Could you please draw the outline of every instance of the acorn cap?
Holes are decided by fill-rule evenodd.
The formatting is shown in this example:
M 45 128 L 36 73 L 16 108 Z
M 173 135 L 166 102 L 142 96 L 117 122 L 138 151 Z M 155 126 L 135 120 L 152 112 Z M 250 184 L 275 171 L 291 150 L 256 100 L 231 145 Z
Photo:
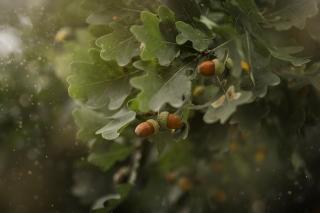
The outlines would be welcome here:
M 165 111 L 161 112 L 158 116 L 158 120 L 160 124 L 161 127 L 166 128 L 167 128 L 167 123 L 169 112 Z
M 215 65 L 215 72 L 220 75 L 224 72 L 225 68 L 224 63 L 222 62 L 218 59 L 213 59 L 212 61 Z
M 160 126 L 158 122 L 159 121 L 157 121 L 153 119 L 150 119 L 146 121 L 147 123 L 151 124 L 154 130 L 154 133 L 152 134 L 157 134 L 159 132 Z
M 202 95 L 203 94 L 205 90 L 205 86 L 201 85 L 196 86 L 193 90 L 192 94 L 194 97 L 198 97 Z
M 229 57 L 226 61 L 226 68 L 231 69 L 233 68 L 234 64 L 233 60 L 230 58 Z
M 240 63 L 241 67 L 244 72 L 249 73 L 251 68 L 250 65 L 250 64 L 243 60 L 241 60 Z

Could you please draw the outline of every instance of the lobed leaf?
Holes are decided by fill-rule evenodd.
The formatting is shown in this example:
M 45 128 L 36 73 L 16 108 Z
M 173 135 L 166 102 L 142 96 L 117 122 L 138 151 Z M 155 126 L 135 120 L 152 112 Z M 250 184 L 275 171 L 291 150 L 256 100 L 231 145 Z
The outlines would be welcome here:
M 134 63 L 134 66 L 139 69 L 145 71 L 145 74 L 141 76 L 135 77 L 130 80 L 130 84 L 135 88 L 141 90 L 141 91 L 134 100 L 138 103 L 138 107 L 139 111 L 143 112 L 147 112 L 151 110 L 149 103 L 152 98 L 154 95 L 161 87 L 164 83 L 164 79 L 160 76 L 158 72 L 159 66 L 156 64 L 152 62 L 139 61 Z
M 209 107 L 203 118 L 206 123 L 214 123 L 220 120 L 221 124 L 224 124 L 236 110 L 237 108 L 237 106 L 250 102 L 252 97 L 252 93 L 250 92 L 245 91 L 241 91 L 241 95 L 239 99 L 230 101 L 226 101 L 222 106 L 217 108 L 213 108 L 212 106 Z
M 134 38 L 130 31 L 123 26 L 119 24 L 113 24 L 114 31 L 112 33 L 105 35 L 101 37 L 96 40 L 96 45 L 101 48 L 101 58 L 107 61 L 116 60 L 119 66 L 124 66 L 130 63 L 131 59 L 136 56 L 139 55 L 139 44 Z
M 109 109 L 112 110 L 118 109 L 123 103 L 127 97 L 130 93 L 131 89 L 129 82 L 129 78 L 124 74 L 122 69 L 116 63 L 112 62 L 105 62 L 101 60 L 100 61 L 99 53 L 95 50 L 92 51 L 96 61 L 91 63 L 85 62 L 76 62 L 72 64 L 72 70 L 73 74 L 68 78 L 69 88 L 69 93 L 71 97 L 75 98 L 88 105 L 93 107 L 98 108 L 102 107 L 107 104 Z
M 111 143 L 113 144 L 107 149 L 109 150 L 101 150 L 94 152 L 91 153 L 88 157 L 88 161 L 94 165 L 99 167 L 102 171 L 108 171 L 114 164 L 127 158 L 132 152 L 132 147 L 125 145 L 115 143 Z
M 162 34 L 159 27 L 161 19 L 156 15 L 152 13 L 145 11 L 141 13 L 141 19 L 144 25 L 140 26 L 135 25 L 130 28 L 130 30 L 135 36 L 137 40 L 141 42 L 141 52 L 140 56 L 142 60 L 149 60 L 158 59 L 160 65 L 169 65 L 179 54 L 179 50 L 177 44 L 167 41 Z
M 193 45 L 193 48 L 200 52 L 206 50 L 212 41 L 213 37 L 207 36 L 206 34 L 199 30 L 194 28 L 190 25 L 181 21 L 176 22 L 176 24 L 177 30 L 181 33 L 177 36 L 176 40 L 179 45 L 181 45 L 187 42 L 187 41 L 191 41 Z
M 107 120 L 106 125 L 96 131 L 96 134 L 101 134 L 104 139 L 109 140 L 113 140 L 117 138 L 120 134 L 119 132 L 121 128 L 122 128 L 131 122 L 135 119 L 136 113 L 128 110 L 125 107 L 113 115 L 109 117 L 107 117 Z
M 280 31 L 283 30 L 287 30 L 293 27 L 295 27 L 301 30 L 305 28 L 305 24 L 307 19 L 312 17 L 318 14 L 319 8 L 318 10 L 318 5 L 319 1 L 317 0 L 293 0 L 288 4 L 286 4 L 286 6 L 270 14 L 269 13 L 269 17 L 270 25 L 272 26 L 276 29 Z

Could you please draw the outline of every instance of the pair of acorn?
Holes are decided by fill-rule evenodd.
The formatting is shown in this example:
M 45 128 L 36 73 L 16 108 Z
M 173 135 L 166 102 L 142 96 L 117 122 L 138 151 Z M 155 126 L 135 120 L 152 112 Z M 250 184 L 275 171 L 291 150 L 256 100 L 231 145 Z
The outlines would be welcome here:
M 209 60 L 208 60 L 201 62 L 198 66 L 198 71 L 201 75 L 206 76 L 212 76 L 216 74 L 217 74 L 221 75 L 224 71 L 226 66 L 228 69 L 232 69 L 233 65 L 233 62 L 231 58 L 227 58 L 225 65 L 221 60 L 217 59 Z
M 182 118 L 178 115 L 177 115 L 166 111 L 162 112 L 158 115 L 157 120 L 153 119 L 150 119 L 137 125 L 135 129 L 135 134 L 140 137 L 147 137 L 158 133 L 160 128 L 162 127 L 173 130 L 182 128 L 184 124 L 183 123 Z

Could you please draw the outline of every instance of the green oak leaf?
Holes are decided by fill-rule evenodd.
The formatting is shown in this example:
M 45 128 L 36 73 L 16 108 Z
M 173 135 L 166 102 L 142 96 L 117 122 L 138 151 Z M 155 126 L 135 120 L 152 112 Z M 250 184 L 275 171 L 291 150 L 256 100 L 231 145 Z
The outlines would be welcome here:
M 119 184 L 121 185 L 117 185 L 116 188 L 117 193 L 104 196 L 97 200 L 93 206 L 91 212 L 94 213 L 106 213 L 113 212 L 114 209 L 123 201 L 124 201 L 129 194 L 133 186 L 132 184 Z
M 167 131 L 161 131 L 157 134 L 156 134 L 149 139 L 150 141 L 151 142 L 156 145 L 157 150 L 159 155 L 163 152 L 168 144 L 168 143 L 172 142 L 176 142 L 177 141 L 173 141 L 173 138 L 171 132 Z
M 161 6 L 158 11 L 161 21 L 159 24 L 159 28 L 162 35 L 165 40 L 170 43 L 175 43 L 176 41 L 176 37 L 178 33 L 178 32 L 175 25 L 175 16 L 173 12 L 167 8 L 163 6 Z
M 306 29 L 311 37 L 312 38 L 319 43 L 320 43 L 320 28 L 318 27 L 320 20 L 320 15 L 318 12 L 318 15 L 309 20 L 308 21 L 305 29 Z
M 193 0 L 161 0 L 164 4 L 168 6 L 170 9 L 174 11 L 179 20 L 182 20 L 186 22 L 190 23 L 194 22 L 194 18 L 198 18 L 200 15 L 201 14 L 199 5 Z
M 298 67 L 290 69 L 285 68 L 281 69 L 280 70 L 280 75 L 289 81 L 290 81 L 290 87 L 298 88 L 302 88 L 304 86 L 308 85 L 312 85 L 315 89 L 320 90 L 320 62 L 316 62 L 307 68 L 303 67 Z
M 107 25 L 111 22 L 113 22 L 113 19 L 118 16 L 121 11 L 119 10 L 113 10 L 109 12 L 108 13 L 108 14 L 101 12 L 96 12 L 89 15 L 86 20 L 87 23 L 93 25 Z
M 268 87 L 270 86 L 274 86 L 279 85 L 281 80 L 280 79 L 277 75 L 267 70 L 261 69 L 259 69 L 254 73 L 255 85 L 252 92 L 253 92 L 254 96 L 262 98 L 263 97 L 267 94 Z
M 255 5 L 254 1 L 237 0 L 242 7 L 242 14 L 240 17 L 241 21 L 247 30 L 246 35 L 247 33 L 246 39 L 251 41 L 251 36 L 254 37 L 257 42 L 265 47 L 273 57 L 281 60 L 289 62 L 295 66 L 300 66 L 309 62 L 308 58 L 301 58 L 293 55 L 299 52 L 304 48 L 292 46 L 280 47 L 279 48 L 279 44 L 274 43 L 276 42 L 274 41 L 280 38 L 268 37 L 270 36 L 268 31 L 262 28 L 261 23 L 266 23 L 266 21 L 259 13 Z M 246 10 L 246 5 L 248 2 L 251 6 Z M 288 41 L 287 37 L 285 41 Z M 250 37 L 248 34 L 250 32 Z
M 236 0 L 236 3 L 242 11 L 244 13 L 252 19 L 252 21 L 259 22 L 264 22 L 264 18 L 261 14 L 255 0 Z
M 108 171 L 113 165 L 119 161 L 125 160 L 132 152 L 132 147 L 126 145 L 114 143 L 113 142 L 109 148 L 108 146 L 108 150 L 101 150 L 93 152 L 88 156 L 88 161 L 94 165 L 98 167 L 103 171 Z
M 96 40 L 96 45 L 101 48 L 101 58 L 107 61 L 116 60 L 119 66 L 124 66 L 130 63 L 131 59 L 139 54 L 139 43 L 135 39 L 128 29 L 123 26 L 119 24 L 113 24 L 112 26 L 114 30 L 112 33 L 105 35 L 101 37 Z
M 190 77 L 186 74 L 189 68 L 186 66 L 184 66 L 180 68 L 167 80 L 165 82 L 153 96 L 150 101 L 149 104 L 150 108 L 155 111 L 159 111 L 161 107 L 165 105 L 167 103 L 176 108 L 178 108 L 182 106 L 184 102 L 184 99 L 186 99 L 190 96 L 191 92 L 191 86 L 192 86 Z
M 158 59 L 161 66 L 162 65 L 169 65 L 179 54 L 179 50 L 177 44 L 167 41 L 162 34 L 160 30 L 159 24 L 161 23 L 161 16 L 160 18 L 156 15 L 146 11 L 141 12 L 141 19 L 144 25 L 140 26 L 135 25 L 130 28 L 130 30 L 135 36 L 137 40 L 141 42 L 141 51 L 140 56 L 142 60 L 149 60 Z M 167 15 L 163 18 L 167 20 Z
M 281 80 L 280 80 L 279 76 L 275 74 L 271 71 L 272 67 L 269 66 L 270 62 L 270 57 L 268 57 L 257 52 L 255 48 L 253 43 L 249 41 L 248 45 L 248 52 L 251 51 L 249 55 L 253 57 L 251 59 L 250 57 L 251 65 L 251 69 L 250 74 L 247 78 L 243 78 L 241 85 L 249 90 L 253 92 L 254 97 L 258 97 L 263 98 L 267 93 L 269 85 L 270 86 L 275 86 L 279 84 Z
M 64 81 L 71 73 L 71 68 L 70 64 L 74 61 L 86 61 L 90 62 L 90 57 L 88 51 L 90 47 L 89 42 L 87 41 L 91 41 L 95 39 L 94 38 L 87 30 L 83 29 L 80 29 L 75 31 L 75 39 L 71 41 L 66 42 L 64 45 L 64 51 L 58 54 L 50 55 L 50 56 L 54 61 L 53 66 L 54 64 L 55 73 Z
M 104 139 L 109 140 L 113 140 L 117 138 L 120 134 L 119 132 L 121 128 L 122 128 L 127 125 L 135 119 L 136 115 L 136 113 L 132 111 L 130 111 L 124 107 L 112 116 L 106 117 L 106 122 L 104 126 L 96 131 L 96 134 L 101 134 Z
M 233 60 L 234 64 L 233 68 L 232 69 L 232 75 L 239 78 L 242 72 L 241 64 L 241 60 L 245 58 L 244 56 L 243 47 L 240 37 L 234 37 L 233 39 L 229 40 L 226 42 L 217 47 L 216 51 L 215 52 L 216 57 L 220 59 L 221 60 L 225 57 L 226 53 L 227 52 L 230 58 Z
M 234 113 L 230 121 L 231 124 L 239 124 L 239 128 L 242 130 L 247 131 L 258 131 L 261 127 L 261 121 L 264 117 L 265 119 L 270 111 L 270 110 L 269 106 L 264 103 L 260 102 L 253 102 L 255 103 L 245 105 L 238 107 L 237 111 Z
M 79 128 L 78 134 L 78 138 L 84 141 L 88 141 L 95 138 L 96 135 L 101 134 L 104 139 L 110 140 L 114 140 L 120 135 L 119 131 L 128 124 L 135 119 L 136 112 L 129 111 L 124 107 L 117 112 L 111 111 L 98 112 L 85 106 L 82 106 L 74 111 L 73 113 L 76 123 Z
M 280 47 L 272 46 L 274 47 L 269 47 L 268 49 L 271 55 L 275 58 L 285 61 L 289 62 L 295 66 L 301 66 L 311 61 L 309 60 L 311 59 L 296 57 L 292 55 L 295 54 L 303 50 L 303 47 L 298 46 L 286 47 Z
M 194 148 L 191 142 L 186 140 L 187 141 L 169 141 L 169 143 L 167 143 L 167 147 L 163 151 L 159 159 L 159 166 L 161 170 L 161 171 L 166 172 L 179 169 L 182 167 L 190 166 L 194 164 L 194 156 L 192 153 L 194 152 Z
M 123 103 L 127 97 L 130 93 L 131 89 L 129 82 L 129 78 L 124 74 L 122 69 L 114 62 L 106 62 L 100 59 L 99 53 L 97 50 L 93 50 L 92 53 L 96 59 L 93 63 L 81 62 L 76 62 L 72 64 L 72 75 L 68 77 L 69 88 L 69 92 L 70 96 L 83 102 L 90 106 L 98 108 L 108 104 L 108 109 L 113 110 L 118 109 Z
M 188 66 L 184 65 L 185 66 L 180 67 L 173 65 L 168 68 L 158 66 L 152 62 L 139 61 L 134 64 L 137 69 L 143 70 L 146 72 L 144 75 L 132 78 L 130 82 L 134 88 L 141 90 L 141 91 L 134 100 L 138 105 L 139 110 L 146 112 L 151 110 L 155 111 L 159 111 L 161 107 L 167 103 L 176 108 L 181 107 L 184 102 L 184 98 L 189 97 L 191 92 L 191 82 L 190 78 L 187 74 Z
M 80 108 L 76 108 L 73 112 L 73 115 L 75 122 L 78 127 L 77 138 L 81 140 L 82 141 L 87 142 L 95 138 L 96 137 L 95 132 L 104 125 L 106 121 L 105 116 L 105 114 L 101 113 L 99 113 L 93 110 L 86 107 L 78 107 Z
M 158 10 L 158 14 L 162 22 L 163 21 L 169 21 L 174 22 L 175 20 L 175 14 L 168 8 L 164 6 L 160 6 Z
M 211 106 L 208 107 L 208 109 L 203 118 L 206 123 L 214 123 L 220 120 L 221 124 L 224 124 L 236 110 L 239 105 L 245 104 L 250 102 L 252 97 L 252 92 L 242 91 L 241 90 L 241 95 L 237 100 L 225 101 L 223 105 L 217 108 L 215 108 Z
M 318 5 L 319 1 L 317 0 L 291 0 L 285 7 L 281 8 L 277 11 L 268 14 L 268 18 L 271 26 L 280 31 L 283 30 L 287 30 L 293 27 L 295 27 L 301 30 L 305 28 L 305 24 L 307 19 L 312 17 L 318 14 L 319 8 L 318 10 Z
M 176 22 L 176 24 L 177 30 L 181 33 L 176 37 L 177 44 L 181 45 L 187 42 L 187 41 L 191 41 L 193 45 L 193 48 L 200 52 L 206 50 L 212 41 L 213 37 L 210 37 L 206 35 L 206 34 L 199 30 L 194 28 L 190 25 L 181 21 Z
M 164 79 L 160 76 L 158 72 L 160 68 L 158 65 L 152 62 L 140 61 L 134 62 L 134 66 L 139 69 L 145 71 L 145 74 L 141 76 L 135 77 L 130 80 L 131 85 L 135 88 L 139 89 L 141 91 L 134 100 L 138 103 L 138 107 L 139 111 L 143 112 L 147 112 L 151 110 L 150 109 L 149 103 L 154 94 L 159 90 L 164 83 Z

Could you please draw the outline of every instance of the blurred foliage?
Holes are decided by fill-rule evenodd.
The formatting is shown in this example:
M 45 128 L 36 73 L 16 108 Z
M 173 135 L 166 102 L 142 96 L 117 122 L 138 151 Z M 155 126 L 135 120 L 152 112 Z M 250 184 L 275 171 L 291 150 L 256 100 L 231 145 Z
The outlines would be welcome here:
M 58 38 L 58 32 L 66 27 L 78 29 L 84 26 L 83 21 L 85 16 L 77 1 L 59 1 L 0 1 L 0 41 L 1 45 L 0 56 L 0 156 L 0 210 L 7 213 L 24 212 L 89 212 L 88 207 L 93 201 L 83 201 L 77 198 L 83 194 L 77 193 L 76 181 L 81 173 L 93 175 L 97 178 L 103 178 L 102 174 L 86 164 L 79 164 L 86 151 L 85 147 L 79 145 L 74 138 L 75 130 L 71 114 L 73 104 L 68 95 L 63 73 L 59 73 L 55 62 L 64 48 Z M 98 190 L 90 196 L 96 199 L 103 194 Z M 74 36 L 70 34 L 63 39 L 70 39 Z M 85 188 L 84 184 L 80 187 Z
M 128 184 L 133 184 L 132 190 L 109 195 L 97 212 L 109 212 L 111 207 L 116 212 L 238 212 L 316 212 L 319 207 L 316 201 L 319 195 L 318 189 L 309 191 L 318 181 L 318 175 L 310 160 L 308 152 L 318 152 L 313 130 L 319 127 L 319 72 L 317 47 L 319 47 L 316 25 L 318 18 L 318 1 L 251 1 L 234 0 L 220 1 L 190 0 L 186 1 L 172 0 L 149 2 L 140 0 L 103 2 L 86 0 L 82 7 L 91 11 L 86 21 L 89 25 L 87 29 L 93 36 L 88 52 L 100 52 L 100 58 L 97 54 L 80 60 L 74 59 L 69 84 L 69 94 L 80 104 L 74 115 L 80 129 L 78 137 L 90 147 L 89 161 L 105 170 L 114 171 L 114 188 Z M 133 134 L 135 125 L 148 119 L 157 119 L 156 113 L 166 111 L 182 116 L 186 128 L 170 132 L 160 127 L 160 132 L 147 138 L 139 138 Z M 203 77 L 196 73 L 199 62 L 215 58 L 223 62 L 224 70 L 212 77 Z M 117 116 L 127 109 L 128 116 Z M 113 199 L 119 199 L 118 207 L 113 204 Z M 78 42 L 78 48 L 86 46 Z M 309 193 L 315 193 L 311 199 Z M 129 116 L 130 111 L 135 118 Z M 312 158 L 316 162 L 320 158 Z
M 86 212 L 89 204 L 93 212 L 251 212 L 255 213 L 272 212 L 318 212 L 320 208 L 318 201 L 320 197 L 318 163 L 320 159 L 318 143 L 320 107 L 319 87 L 319 71 L 318 1 L 281 0 L 221 0 L 217 1 L 201 0 L 164 0 L 160 1 L 128 0 L 103 0 L 46 1 L 39 7 L 30 8 L 28 13 L 21 15 L 18 8 L 16 13 L 4 12 L 0 19 L 2 24 L 16 27 L 25 46 L 22 52 L 1 60 L 1 95 L 0 134 L 2 146 L 15 150 L 26 150 L 46 144 L 64 144 L 74 140 L 73 125 L 69 117 L 75 102 L 74 118 L 79 130 L 77 136 L 82 145 L 75 143 L 76 156 L 66 161 L 69 166 L 65 171 L 74 178 L 69 183 L 68 196 L 60 203 L 65 206 L 63 212 Z M 140 123 L 149 119 L 157 119 L 157 113 L 167 111 L 182 116 L 184 128 L 173 131 L 160 127 L 160 132 L 147 138 L 138 138 L 134 133 L 134 128 Z M 225 69 L 210 78 L 198 74 L 198 63 L 217 58 Z M 102 171 L 97 171 L 81 158 L 83 144 L 89 149 L 87 160 Z M 69 101 L 66 96 L 66 84 L 69 83 L 69 94 L 75 101 Z M 43 155 L 31 159 L 41 161 Z

